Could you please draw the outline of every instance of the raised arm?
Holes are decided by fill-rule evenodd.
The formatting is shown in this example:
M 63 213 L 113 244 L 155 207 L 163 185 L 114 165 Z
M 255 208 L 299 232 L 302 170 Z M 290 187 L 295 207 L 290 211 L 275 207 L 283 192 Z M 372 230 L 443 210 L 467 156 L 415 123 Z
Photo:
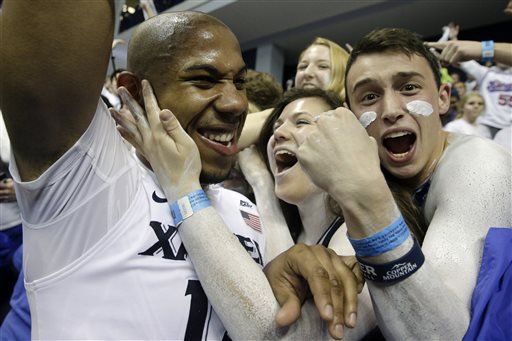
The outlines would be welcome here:
M 42 1 L 4 0 L 2 12 L 2 31 L 0 45 L 0 103 L 11 142 L 16 161 L 22 180 L 34 180 L 71 147 L 87 128 L 95 111 L 106 72 L 112 43 L 114 20 L 113 1 L 102 0 L 94 1 Z
M 256 200 L 260 217 L 264 227 L 264 231 L 266 239 L 265 264 L 281 253 L 293 246 L 294 242 L 291 235 L 274 190 L 274 182 L 271 175 L 254 145 L 253 145 L 239 152 L 238 158 L 240 167 L 246 179 L 252 187 Z
M 482 59 L 482 42 L 474 41 L 450 40 L 452 41 L 440 42 L 430 42 L 426 44 L 430 47 L 440 50 L 440 60 L 452 64 L 473 60 L 478 60 Z M 512 44 L 508 43 L 494 43 L 494 61 L 508 65 L 512 65 Z
M 247 116 L 238 144 L 240 150 L 249 146 L 253 144 L 257 143 L 262 128 L 267 118 L 271 113 L 273 109 L 266 109 L 266 110 L 250 114 Z

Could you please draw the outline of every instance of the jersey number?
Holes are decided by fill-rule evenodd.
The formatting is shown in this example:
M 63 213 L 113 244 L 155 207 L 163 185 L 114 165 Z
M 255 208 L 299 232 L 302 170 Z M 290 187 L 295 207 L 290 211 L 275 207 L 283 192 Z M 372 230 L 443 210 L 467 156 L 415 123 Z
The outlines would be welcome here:
M 498 104 L 504 106 L 508 106 L 512 107 L 512 95 L 508 95 L 502 94 L 499 97 L 499 99 Z
M 199 281 L 197 280 L 189 280 L 186 291 L 185 296 L 191 295 L 190 309 L 186 331 L 184 339 L 186 341 L 198 341 L 202 340 L 202 336 L 208 313 L 208 299 Z M 225 341 L 231 341 L 226 331 L 222 340 Z

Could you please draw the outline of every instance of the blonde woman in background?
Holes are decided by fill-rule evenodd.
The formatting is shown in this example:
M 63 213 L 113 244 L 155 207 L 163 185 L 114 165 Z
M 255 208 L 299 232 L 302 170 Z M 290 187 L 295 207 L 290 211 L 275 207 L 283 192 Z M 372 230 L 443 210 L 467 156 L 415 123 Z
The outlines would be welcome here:
M 485 103 L 483 98 L 478 92 L 471 92 L 464 95 L 458 103 L 458 114 L 455 120 L 447 123 L 444 129 L 445 131 L 459 133 L 469 135 L 475 135 L 482 136 L 478 129 L 476 121 L 483 111 L 485 107 Z
M 295 86 L 299 88 L 320 88 L 324 90 L 332 91 L 344 99 L 345 95 L 344 83 L 345 75 L 345 67 L 350 54 L 336 43 L 325 38 L 318 37 L 300 54 L 295 79 Z
M 325 38 L 318 37 L 300 53 L 295 80 L 295 88 L 318 88 L 334 92 L 343 100 L 345 99 L 345 90 L 344 86 L 345 78 L 345 68 L 350 54 L 338 44 Z M 247 117 L 239 143 L 240 150 L 253 144 L 257 143 L 259 135 L 265 121 L 272 111 L 268 109 Z

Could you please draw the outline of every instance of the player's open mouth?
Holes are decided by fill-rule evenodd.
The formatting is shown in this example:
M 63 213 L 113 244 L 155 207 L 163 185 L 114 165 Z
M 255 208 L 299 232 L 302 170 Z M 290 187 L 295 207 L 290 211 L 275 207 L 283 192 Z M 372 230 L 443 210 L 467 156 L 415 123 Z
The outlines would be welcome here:
M 278 174 L 285 171 L 294 166 L 297 162 L 298 161 L 295 154 L 294 153 L 287 150 L 282 149 L 280 150 L 275 151 L 274 155 L 276 163 L 277 171 Z
M 209 129 L 198 129 L 198 133 L 199 133 L 203 141 L 211 148 L 224 155 L 232 155 L 239 151 L 236 143 L 237 137 L 236 130 Z
M 397 131 L 399 132 L 394 132 L 387 135 L 383 138 L 383 145 L 391 156 L 394 159 L 398 161 L 406 159 L 413 148 L 415 144 L 416 140 L 416 136 L 413 132 L 405 131 Z

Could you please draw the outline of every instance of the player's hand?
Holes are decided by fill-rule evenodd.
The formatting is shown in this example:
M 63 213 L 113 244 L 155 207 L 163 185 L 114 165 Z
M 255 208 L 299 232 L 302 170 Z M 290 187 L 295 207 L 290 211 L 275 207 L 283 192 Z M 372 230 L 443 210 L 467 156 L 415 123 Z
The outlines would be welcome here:
M 276 317 L 276 321 L 279 326 L 287 326 L 293 324 L 300 316 L 302 304 L 307 297 L 312 295 L 316 306 L 321 316 L 328 324 L 329 332 L 331 336 L 337 339 L 342 338 L 344 326 L 355 327 L 357 312 L 357 294 L 361 292 L 364 284 L 364 280 L 354 257 L 340 257 L 332 250 L 319 245 L 309 246 L 302 244 L 297 244 L 275 258 L 265 266 L 264 271 L 272 287 L 275 296 L 281 307 Z
M 119 87 L 119 93 L 129 110 L 123 109 L 119 111 L 111 110 L 112 115 L 118 124 L 118 130 L 124 138 L 134 146 L 150 163 L 169 201 L 173 202 L 190 192 L 200 188 L 199 177 L 201 170 L 201 162 L 199 152 L 195 143 L 192 139 L 182 128 L 177 119 L 169 109 L 160 110 L 156 98 L 148 81 L 143 80 L 142 85 L 145 110 L 136 102 L 125 88 Z

